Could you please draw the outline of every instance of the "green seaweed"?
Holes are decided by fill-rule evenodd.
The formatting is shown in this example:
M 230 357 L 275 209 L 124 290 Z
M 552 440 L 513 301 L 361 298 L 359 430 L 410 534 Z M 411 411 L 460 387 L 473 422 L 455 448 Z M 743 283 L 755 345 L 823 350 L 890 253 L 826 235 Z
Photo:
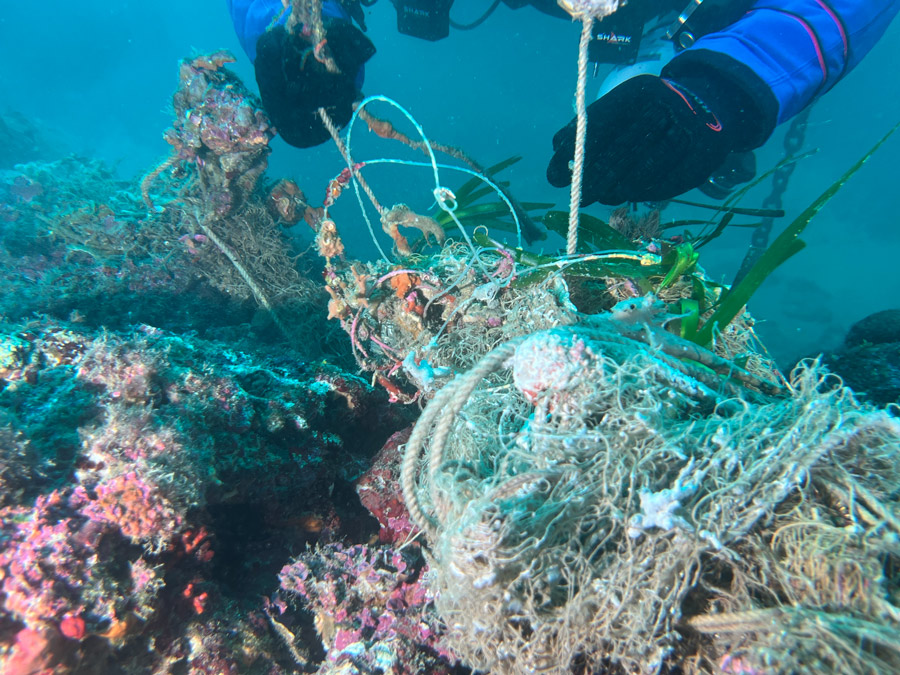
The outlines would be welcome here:
M 688 242 L 684 242 L 671 249 L 663 258 L 663 264 L 671 267 L 658 288 L 662 289 L 665 288 L 689 271 L 696 265 L 699 255 L 692 243 Z
M 781 169 L 791 164 L 796 163 L 813 155 L 819 150 L 812 149 L 798 154 L 785 157 L 774 166 L 756 177 L 756 178 L 744 185 L 727 198 L 717 211 L 724 212 L 737 208 L 736 206 L 748 192 L 760 184 Z
M 667 272 L 666 266 L 652 262 L 652 253 L 648 262 L 647 256 L 627 250 L 608 250 L 597 254 L 599 258 L 593 258 L 589 255 L 583 260 L 572 261 L 534 253 L 518 248 L 502 247 L 512 255 L 516 263 L 534 269 L 522 271 L 512 285 L 516 287 L 525 287 L 536 283 L 544 279 L 549 275 L 564 268 L 566 276 L 579 276 L 594 279 L 613 276 L 631 279 L 640 285 L 652 277 L 661 277 Z M 476 232 L 473 236 L 474 243 L 486 248 L 496 248 L 502 246 L 486 234 Z M 649 284 L 645 290 L 651 290 Z
M 711 226 L 718 214 L 725 214 L 711 233 L 702 232 L 696 237 L 686 232 L 686 237 L 691 239 L 698 249 L 720 236 L 726 227 L 737 228 L 758 228 L 762 223 L 735 223 L 731 222 L 734 215 L 767 218 L 779 218 L 785 215 L 783 210 L 779 209 L 746 208 L 736 206 L 746 194 L 780 169 L 810 156 L 817 150 L 811 150 L 806 152 L 784 158 L 774 166 L 761 174 L 728 197 L 722 204 L 707 204 L 674 198 L 670 202 L 697 208 L 716 211 L 711 218 L 705 220 L 701 219 L 681 220 L 661 224 L 660 231 L 695 225 Z
M 721 212 L 757 217 L 773 217 L 771 218 L 783 217 L 786 213 L 781 209 L 770 209 L 754 208 L 732 207 L 726 204 L 718 205 L 712 205 L 696 202 L 678 199 L 670 199 L 670 202 L 688 206 L 716 211 L 717 213 Z M 770 173 L 768 172 L 762 176 L 763 178 Z M 754 185 L 758 181 L 754 181 Z
M 471 204 L 479 198 L 471 195 L 484 186 L 487 190 L 486 194 L 493 190 L 489 186 L 485 186 L 484 181 L 477 177 L 473 177 L 467 181 L 459 188 L 454 193 L 459 206 Z M 489 177 L 493 177 L 498 173 L 521 161 L 522 156 L 512 156 L 488 168 L 483 172 Z
M 689 335 L 695 334 L 698 328 L 700 315 L 700 302 L 691 298 L 683 298 L 680 302 L 680 333 L 681 337 L 685 337 Z
M 578 237 L 579 241 L 579 253 L 600 252 L 610 250 L 637 250 L 637 245 L 599 218 L 581 213 L 579 217 Z M 568 213 L 563 211 L 549 211 L 544 215 L 543 222 L 544 226 L 565 238 L 567 236 L 569 219 Z
M 708 234 L 702 235 L 695 240 L 695 248 L 699 248 L 706 245 L 718 237 L 724 232 L 725 228 L 729 226 L 734 215 L 734 212 L 728 212 L 723 217 L 715 229 Z
M 739 283 L 724 294 L 713 314 L 695 334 L 686 336 L 698 344 L 705 346 L 712 342 L 714 331 L 719 327 L 727 326 L 738 314 L 769 275 L 783 263 L 805 247 L 805 243 L 798 238 L 812 219 L 900 126 L 899 123 L 892 128 L 866 153 L 802 212 L 771 244 Z

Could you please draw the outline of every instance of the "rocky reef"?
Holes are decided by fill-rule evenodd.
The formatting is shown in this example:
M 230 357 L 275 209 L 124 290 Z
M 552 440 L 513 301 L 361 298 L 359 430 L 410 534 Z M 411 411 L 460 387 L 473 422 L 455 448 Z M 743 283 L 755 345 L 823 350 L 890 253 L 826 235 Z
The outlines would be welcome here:
M 880 406 L 900 402 L 900 309 L 888 309 L 868 316 L 851 326 L 841 347 L 825 354 L 823 360 L 830 370 L 841 377 L 845 383 L 865 399 Z
M 399 672 L 416 672 L 417 664 L 451 667 L 436 645 L 437 629 L 426 631 L 432 603 L 421 580 L 426 564 L 416 545 L 405 550 L 373 547 L 381 527 L 360 501 L 355 488 L 386 441 L 413 421 L 412 409 L 389 405 L 388 394 L 352 373 L 343 331 L 326 323 L 328 297 L 315 277 L 322 271 L 284 230 L 306 216 L 305 198 L 292 180 L 267 181 L 263 173 L 272 132 L 258 102 L 225 67 L 230 57 L 220 53 L 182 61 L 175 107 L 178 114 L 167 135 L 173 155 L 138 181 L 123 180 L 98 161 L 72 156 L 50 159 L 27 155 L 0 173 L 0 524 L 0 671 L 9 675 L 36 673 L 293 673 L 349 666 L 362 660 L 391 658 Z M 314 618 L 323 606 L 336 613 L 336 631 L 316 630 Z M 357 590 L 328 600 L 328 586 Z M 381 485 L 382 494 L 393 492 L 397 519 L 399 486 Z M 369 603 L 373 624 L 358 613 L 360 601 Z M 317 571 L 301 580 L 303 564 Z M 374 657 L 348 656 L 361 649 Z

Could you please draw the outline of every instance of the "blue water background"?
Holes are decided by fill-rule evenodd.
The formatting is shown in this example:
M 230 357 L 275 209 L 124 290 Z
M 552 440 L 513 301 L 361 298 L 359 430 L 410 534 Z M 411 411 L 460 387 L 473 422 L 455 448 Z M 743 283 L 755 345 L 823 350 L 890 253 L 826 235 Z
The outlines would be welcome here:
M 233 69 L 255 90 L 252 68 L 237 43 L 222 0 L 136 2 L 22 3 L 6 1 L 0 14 L 0 108 L 21 111 L 56 132 L 61 152 L 74 152 L 108 161 L 125 177 L 140 175 L 168 154 L 162 134 L 171 122 L 171 96 L 177 84 L 177 61 L 184 56 L 227 48 L 239 58 Z M 506 173 L 519 200 L 555 202 L 559 208 L 567 208 L 567 192 L 551 188 L 543 179 L 553 133 L 571 117 L 579 26 L 525 9 L 512 12 L 503 5 L 477 30 L 453 33 L 443 42 L 429 43 L 397 34 L 391 2 L 382 0 L 368 11 L 369 34 L 379 51 L 367 68 L 365 94 L 385 94 L 406 106 L 434 140 L 461 147 L 485 165 L 519 153 L 525 159 Z M 782 362 L 836 345 L 851 323 L 874 311 L 900 306 L 900 217 L 897 210 L 900 135 L 892 139 L 825 209 L 805 232 L 806 248 L 768 281 L 751 304 L 762 336 Z M 896 21 L 863 64 L 814 107 L 806 143 L 821 150 L 800 164 L 791 182 L 782 228 L 900 119 L 900 80 L 895 73 L 900 57 L 900 22 Z M 320 202 L 327 181 L 343 167 L 331 144 L 311 150 L 296 150 L 277 140 L 270 164 L 270 176 L 293 176 L 314 202 Z M 373 170 L 371 180 L 383 203 L 405 202 L 424 211 L 431 203 L 428 172 L 405 169 Z M 702 253 L 701 263 L 717 280 L 730 281 L 749 243 L 748 230 L 729 232 Z M 370 257 L 372 247 L 351 196 L 345 196 L 334 213 L 353 257 Z M 387 142 L 374 142 L 362 126 L 354 140 L 357 159 L 387 156 L 417 158 Z M 782 155 L 782 127 L 758 155 L 760 169 L 772 166 Z M 487 2 L 457 0 L 452 14 L 460 23 L 476 18 Z M 769 189 L 766 183 L 747 197 L 743 206 L 759 206 Z M 673 208 L 664 213 L 665 219 L 697 215 Z M 609 210 L 595 205 L 587 211 L 604 218 Z M 449 175 L 442 182 L 457 186 L 462 179 Z M 560 243 L 554 238 L 543 244 L 551 250 Z M 709 201 L 695 192 L 687 198 Z

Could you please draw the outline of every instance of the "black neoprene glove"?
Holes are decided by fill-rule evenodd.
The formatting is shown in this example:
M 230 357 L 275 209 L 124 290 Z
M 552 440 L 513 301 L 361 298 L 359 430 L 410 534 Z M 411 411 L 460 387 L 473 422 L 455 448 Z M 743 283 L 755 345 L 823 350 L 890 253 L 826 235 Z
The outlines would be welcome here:
M 640 75 L 626 81 L 589 106 L 581 205 L 597 202 L 610 205 L 633 202 L 666 200 L 704 183 L 731 151 L 754 148 L 760 134 L 760 120 L 753 119 L 756 108 L 745 92 L 714 73 L 708 77 L 695 77 L 680 81 L 649 75 Z M 574 158 L 575 124 L 575 119 L 553 137 L 554 154 L 546 171 L 549 182 L 557 188 L 571 183 L 570 163 Z
M 317 59 L 312 37 L 290 33 L 282 26 L 277 26 L 265 32 L 258 41 L 255 73 L 264 107 L 279 134 L 291 145 L 298 147 L 311 147 L 326 141 L 330 136 L 316 112 L 319 107 L 324 107 L 338 127 L 346 126 L 352 115 L 352 105 L 359 95 L 356 79 L 361 67 L 375 52 L 375 47 L 363 33 L 347 21 L 331 20 L 326 26 L 326 40 L 319 52 L 320 58 L 324 49 L 333 58 L 340 72 L 329 73 L 324 63 Z

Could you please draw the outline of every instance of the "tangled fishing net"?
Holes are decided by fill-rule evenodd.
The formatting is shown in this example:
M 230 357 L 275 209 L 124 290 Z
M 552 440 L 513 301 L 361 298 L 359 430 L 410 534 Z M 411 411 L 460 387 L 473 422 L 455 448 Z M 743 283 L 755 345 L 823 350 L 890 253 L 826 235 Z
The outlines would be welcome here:
M 812 362 L 795 370 L 787 392 L 661 330 L 658 315 L 621 310 L 574 326 L 543 331 L 504 343 L 439 392 L 417 424 L 404 458 L 403 487 L 409 510 L 426 535 L 433 554 L 433 582 L 452 648 L 472 667 L 496 673 L 589 672 L 602 665 L 612 672 L 653 672 L 665 663 L 677 663 L 687 672 L 895 672 L 900 666 L 897 564 L 900 424 L 886 412 L 866 409 Z
M 316 234 L 330 300 L 329 313 L 348 332 L 358 364 L 400 401 L 429 401 L 404 450 L 401 481 L 405 502 L 430 551 L 429 579 L 451 648 L 469 667 L 493 673 L 654 672 L 670 666 L 686 673 L 871 673 L 900 671 L 900 467 L 900 425 L 891 412 L 864 407 L 816 362 L 801 364 L 786 382 L 756 341 L 746 313 L 718 324 L 709 318 L 723 291 L 694 266 L 695 255 L 659 241 L 635 249 L 580 252 L 571 213 L 566 255 L 542 257 L 500 243 L 483 232 L 466 233 L 455 194 L 440 182 L 433 146 L 411 117 L 431 162 L 398 162 L 432 168 L 439 214 L 420 216 L 401 203 L 388 210 L 379 203 L 360 175 L 361 168 L 392 160 L 354 161 L 350 134 L 363 109 L 375 97 L 360 104 L 343 139 L 329 126 L 348 167 L 331 183 Z M 327 207 L 350 184 L 370 198 L 396 255 L 371 262 L 349 262 Z M 710 350 L 680 336 L 700 315 L 716 335 Z M 461 238 L 451 240 L 438 220 L 443 214 Z M 400 227 L 420 230 L 419 240 L 407 240 Z M 441 245 L 436 253 L 426 253 L 429 239 Z

